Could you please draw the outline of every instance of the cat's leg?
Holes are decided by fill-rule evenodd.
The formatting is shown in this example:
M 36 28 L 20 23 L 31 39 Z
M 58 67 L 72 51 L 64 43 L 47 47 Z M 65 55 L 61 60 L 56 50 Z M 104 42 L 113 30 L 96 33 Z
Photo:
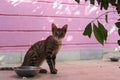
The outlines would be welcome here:
M 49 54 L 48 55 L 46 58 L 48 64 L 50 69 L 50 72 L 53 74 L 57 74 L 57 70 L 55 68 L 54 61 L 52 60 L 52 56 L 53 55 Z
M 27 53 L 26 53 L 23 64 L 20 66 L 36 66 L 37 56 L 38 56 L 35 51 L 32 50 L 30 51 Z
M 55 66 L 56 62 L 55 59 L 56 61 L 56 56 L 54 56 L 56 55 L 52 56 L 52 59 Z
M 56 55 L 55 55 L 53 56 L 52 57 L 52 58 L 54 66 L 55 68 L 56 62 Z M 56 67 L 55 69 L 57 70 Z
M 42 68 L 41 68 L 39 72 L 40 73 L 47 73 L 47 70 Z
M 39 73 L 45 73 L 49 72 L 45 69 L 41 67 L 42 64 L 44 60 L 42 62 L 41 60 L 37 62 L 38 64 L 35 65 L 39 67 L 40 67 Z M 40 62 L 40 64 L 38 63 Z

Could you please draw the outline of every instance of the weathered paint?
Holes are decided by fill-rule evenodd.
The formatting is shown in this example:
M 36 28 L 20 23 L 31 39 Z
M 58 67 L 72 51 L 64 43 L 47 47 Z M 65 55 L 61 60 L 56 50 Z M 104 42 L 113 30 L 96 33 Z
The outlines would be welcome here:
M 51 34 L 51 23 L 55 23 L 57 26 L 61 27 L 65 24 L 68 24 L 68 31 L 66 36 L 64 40 L 63 41 L 63 48 L 61 49 L 82 49 L 101 48 L 114 48 L 118 47 L 117 42 L 117 41 L 119 38 L 118 34 L 117 33 L 117 29 L 114 24 L 115 20 L 116 22 L 118 17 L 117 14 L 118 13 L 110 13 L 109 16 L 109 23 L 106 23 L 104 19 L 104 16 L 100 17 L 100 22 L 104 23 L 104 24 L 109 31 L 109 35 L 108 40 L 107 40 L 105 45 L 104 46 L 100 45 L 95 39 L 93 34 L 91 39 L 82 35 L 83 32 L 85 27 L 89 22 L 93 20 L 98 16 L 105 12 L 104 10 L 102 11 L 99 10 L 99 7 L 95 6 L 91 6 L 87 4 L 89 3 L 84 3 L 84 0 L 80 0 L 82 1 L 80 5 L 75 2 L 74 1 L 74 0 L 30 0 L 1 0 L 0 3 L 0 50 L 4 50 L 2 51 L 9 50 L 15 50 L 13 51 L 20 50 L 25 50 L 29 48 L 33 43 L 39 40 L 44 39 L 49 35 Z M 114 10 L 113 8 L 110 8 L 109 11 Z

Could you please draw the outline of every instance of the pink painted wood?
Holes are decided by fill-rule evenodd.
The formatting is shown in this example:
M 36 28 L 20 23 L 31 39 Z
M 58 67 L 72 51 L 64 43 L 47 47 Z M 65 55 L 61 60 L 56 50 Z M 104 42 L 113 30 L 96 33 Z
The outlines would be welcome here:
M 115 27 L 114 23 L 117 19 L 118 18 L 117 13 L 110 13 L 109 16 L 109 23 L 106 23 L 103 15 L 100 19 L 100 22 L 104 23 L 104 24 L 109 31 L 109 35 L 108 40 L 107 40 L 105 45 L 103 46 L 101 46 L 95 39 L 93 34 L 91 39 L 82 35 L 83 31 L 85 27 L 90 21 L 95 19 L 98 16 L 104 13 L 106 11 L 100 11 L 98 6 L 89 6 L 87 2 L 85 5 L 84 0 L 83 0 L 79 6 L 74 0 L 21 0 L 1 0 L 0 3 L 0 49 L 1 51 L 10 50 L 16 51 L 17 50 L 25 50 L 29 48 L 34 42 L 44 39 L 51 34 L 51 23 L 55 23 L 58 27 L 62 27 L 64 24 L 68 24 L 69 26 L 67 34 L 64 40 L 63 41 L 63 48 L 61 49 L 83 49 L 102 48 L 114 48 L 118 47 L 117 42 L 117 41 L 119 38 L 116 27 Z M 113 10 L 113 8 L 110 8 L 109 11 Z

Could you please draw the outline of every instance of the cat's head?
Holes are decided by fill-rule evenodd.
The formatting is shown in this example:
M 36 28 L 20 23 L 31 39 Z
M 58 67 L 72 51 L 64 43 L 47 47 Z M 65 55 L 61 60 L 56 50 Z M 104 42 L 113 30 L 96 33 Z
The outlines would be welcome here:
M 52 25 L 52 31 L 53 37 L 58 38 L 56 39 L 60 39 L 64 38 L 65 34 L 66 34 L 68 25 L 66 24 L 61 28 L 57 28 L 57 27 L 53 22 Z

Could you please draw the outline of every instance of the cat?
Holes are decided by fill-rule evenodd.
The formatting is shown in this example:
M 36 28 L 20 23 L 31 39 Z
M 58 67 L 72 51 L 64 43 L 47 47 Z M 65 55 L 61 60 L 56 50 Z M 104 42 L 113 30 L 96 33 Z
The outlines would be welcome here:
M 61 28 L 57 28 L 57 27 L 53 22 L 51 26 L 52 30 L 52 35 L 49 36 L 44 40 L 39 41 L 32 45 L 28 50 L 24 58 L 24 60 L 21 66 L 37 66 L 37 67 L 41 66 L 44 60 L 46 60 L 48 64 L 51 74 L 57 74 L 57 69 L 55 68 L 56 62 L 56 56 L 61 47 L 62 43 L 62 40 L 65 36 L 67 31 L 68 25 L 66 24 Z M 40 71 L 41 73 L 45 73 L 48 71 L 45 69 L 41 69 Z M 8 68 L 11 69 L 13 68 Z
M 36 42 L 36 43 L 31 46 L 31 47 L 27 52 L 24 58 L 23 64 L 20 66 L 41 66 L 44 60 L 46 59 L 47 63 L 48 63 L 50 70 L 50 71 L 52 74 L 56 74 L 57 73 L 57 69 L 55 67 L 56 61 L 55 63 L 56 57 L 56 56 L 62 44 L 62 40 L 64 37 L 66 33 L 67 29 L 67 25 L 65 25 L 61 28 L 57 28 L 57 27 L 53 22 L 52 25 L 52 35 L 51 35 L 44 40 Z

